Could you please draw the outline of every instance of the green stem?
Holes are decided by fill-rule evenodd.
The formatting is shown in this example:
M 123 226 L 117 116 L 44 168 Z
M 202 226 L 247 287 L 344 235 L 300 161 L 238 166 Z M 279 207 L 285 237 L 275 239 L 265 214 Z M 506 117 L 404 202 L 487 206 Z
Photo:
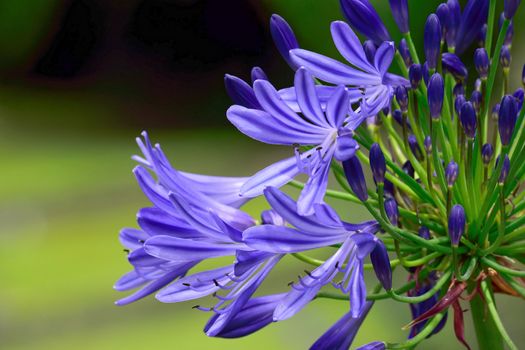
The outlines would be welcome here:
M 486 305 L 483 299 L 480 295 L 476 295 L 470 302 L 472 317 L 478 342 L 478 346 L 479 350 L 488 350 L 503 349 L 503 342 L 491 314 L 486 312 Z M 490 295 L 493 292 L 489 290 Z

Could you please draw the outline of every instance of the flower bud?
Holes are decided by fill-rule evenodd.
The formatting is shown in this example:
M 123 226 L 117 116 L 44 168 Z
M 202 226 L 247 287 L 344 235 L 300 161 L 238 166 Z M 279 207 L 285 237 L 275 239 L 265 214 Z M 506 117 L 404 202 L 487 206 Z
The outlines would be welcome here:
M 405 39 L 403 39 L 405 38 L 401 39 L 398 46 L 398 50 L 404 61 L 406 66 L 409 67 L 413 64 L 412 59 L 408 45 Z
M 409 33 L 409 17 L 407 0 L 389 0 L 390 5 L 392 14 L 395 21 L 401 33 Z
M 486 79 L 488 75 L 489 63 L 490 61 L 487 53 L 485 49 L 486 48 L 479 48 L 475 50 L 474 59 L 474 63 L 477 71 L 481 79 L 485 80 Z
M 506 179 L 507 179 L 510 168 L 510 160 L 507 154 L 505 154 L 505 156 L 500 174 L 498 181 L 498 182 L 502 184 L 505 183 Z M 498 161 L 496 162 L 496 166 L 499 161 L 501 157 L 498 157 Z
M 525 95 L 525 92 L 523 88 L 518 88 L 513 94 L 517 101 L 517 107 L 518 111 L 522 109 L 523 104 Z
M 429 229 L 425 226 L 421 226 L 418 231 L 419 238 L 420 237 L 426 239 L 424 240 L 429 240 L 431 237 Z
M 460 112 L 463 105 L 467 102 L 465 97 L 464 95 L 460 95 L 458 96 L 457 96 L 454 103 L 454 107 L 457 114 L 459 115 Z
M 506 45 L 510 46 L 512 43 L 513 36 L 514 34 L 514 29 L 513 22 L 512 20 L 509 24 L 505 37 L 504 41 L 504 45 Z M 502 27 L 505 19 L 505 17 L 504 13 L 501 13 L 498 23 L 499 30 L 501 30 Z
M 492 120 L 497 121 L 499 117 L 500 103 L 498 103 L 492 107 L 491 116 Z
M 390 41 L 391 39 L 387 29 L 374 8 L 368 0 L 340 0 L 341 9 L 345 17 L 351 26 L 368 38 L 372 40 L 375 44 L 379 46 L 385 41 Z
M 481 92 L 482 88 L 482 83 L 481 78 L 480 80 L 479 78 L 475 80 L 474 86 L 474 90 L 480 92 Z
M 432 153 L 432 141 L 430 136 L 426 136 L 424 140 L 424 143 L 425 151 L 427 154 L 428 155 Z
M 521 79 L 522 84 L 525 88 L 525 63 L 522 68 L 522 72 Z
M 488 165 L 490 162 L 492 158 L 494 153 L 494 149 L 492 145 L 487 143 L 482 146 L 482 151 L 481 149 L 482 155 L 482 160 L 484 164 L 484 165 Z
M 356 350 L 385 350 L 386 348 L 386 346 L 384 342 L 376 341 L 369 343 L 356 348 Z
M 402 168 L 405 173 L 411 177 L 414 178 L 415 172 L 412 163 L 408 160 L 403 164 Z
M 456 35 L 461 22 L 461 9 L 458 0 L 448 0 L 447 3 L 449 15 L 446 21 L 446 40 L 449 50 L 456 47 Z
M 385 201 L 384 205 L 385 211 L 390 222 L 393 226 L 398 226 L 399 214 L 397 201 L 393 198 L 390 198 Z
M 456 54 L 448 53 L 443 53 L 442 58 L 442 64 L 444 69 L 451 74 L 458 80 L 465 80 L 468 76 L 468 70 L 466 67 Z
M 505 44 L 502 48 L 500 55 L 500 63 L 501 65 L 504 69 L 508 69 L 510 66 L 512 58 L 511 55 L 510 48 L 506 45 Z
M 504 14 L 506 19 L 512 19 L 514 16 L 520 4 L 521 0 L 505 0 L 504 3 Z
M 407 88 L 402 85 L 400 85 L 396 87 L 395 93 L 396 99 L 399 105 L 402 112 L 405 113 L 408 111 L 408 107 L 409 101 Z
M 386 167 L 385 158 L 383 153 L 378 143 L 374 143 L 371 147 L 369 153 L 370 165 L 373 177 L 376 184 L 384 183 L 385 179 Z
M 386 179 L 385 178 L 384 186 L 385 192 L 385 196 L 388 197 L 393 198 L 395 195 L 395 188 L 393 184 L 393 183 Z
M 438 16 L 435 14 L 430 14 L 427 19 L 424 30 L 424 48 L 425 54 L 428 64 L 429 69 L 435 69 L 439 58 L 442 32 L 441 25 Z
M 465 133 L 468 138 L 473 139 L 475 136 L 477 124 L 477 118 L 475 109 L 471 102 L 466 101 L 461 108 L 459 116 L 460 117 L 460 121 L 463 127 Z
M 411 89 L 416 90 L 419 86 L 420 82 L 422 78 L 422 68 L 420 64 L 414 64 L 410 66 L 409 71 L 409 78 L 411 85 Z
M 453 186 L 457 179 L 459 171 L 459 167 L 457 163 L 453 161 L 451 161 L 447 166 L 445 170 L 445 175 L 448 187 L 453 187 Z
M 482 100 L 483 97 L 480 91 L 476 90 L 472 92 L 471 96 L 470 101 L 474 107 L 477 113 L 479 114 L 481 108 Z
M 351 188 L 354 193 L 361 201 L 365 201 L 368 199 L 368 195 L 366 183 L 364 174 L 360 163 L 358 157 L 354 156 L 347 160 L 343 161 L 343 169 L 348 182 Z
M 268 78 L 265 72 L 259 67 L 254 67 L 253 69 L 252 67 L 251 75 L 252 83 L 256 81 L 257 80 L 268 80 Z
M 486 39 L 487 31 L 488 27 L 486 23 L 480 28 L 477 38 L 478 42 L 478 46 L 481 48 L 484 47 Z
M 437 7 L 436 11 L 436 15 L 438 16 L 442 31 L 441 41 L 444 41 L 447 29 L 447 20 L 449 16 L 449 9 L 447 4 L 446 3 L 442 3 Z
M 466 220 L 465 215 L 465 211 L 461 205 L 454 205 L 451 209 L 448 220 L 448 226 L 449 234 L 451 241 L 452 246 L 458 246 L 461 238 L 464 233 Z
M 415 135 L 412 134 L 408 136 L 408 143 L 410 148 L 416 159 L 420 161 L 423 159 L 423 155 L 421 150 L 419 146 L 416 138 Z
M 381 240 L 377 239 L 375 247 L 370 254 L 370 259 L 374 269 L 377 278 L 385 290 L 388 291 L 392 289 L 392 271 L 388 254 L 387 250 L 384 244 Z
M 423 79 L 426 85 L 428 86 L 428 83 L 430 78 L 430 74 L 428 66 L 428 62 L 425 62 L 422 67 L 422 71 Z
M 365 54 L 368 60 L 371 64 L 373 64 L 377 48 L 373 41 L 369 40 L 366 40 L 363 45 L 363 48 L 365 52 Z
M 427 94 L 428 98 L 428 102 L 430 110 L 430 114 L 432 118 L 439 118 L 441 114 L 443 104 L 444 94 L 444 85 L 442 77 L 439 73 L 434 73 L 430 79 L 428 85 L 428 90 Z
M 279 52 L 293 70 L 298 68 L 296 64 L 291 60 L 289 53 L 290 50 L 299 48 L 299 44 L 293 31 L 289 24 L 280 16 L 276 14 L 272 14 L 270 21 L 270 29 L 271 35 L 276 46 Z
M 454 98 L 455 98 L 460 95 L 465 95 L 465 90 L 463 85 L 462 82 L 457 82 L 459 83 L 456 83 L 453 89 L 453 94 Z
M 504 146 L 509 144 L 511 138 L 514 130 L 517 119 L 518 109 L 518 105 L 515 97 L 509 95 L 505 95 L 502 100 L 499 111 L 498 126 L 500 137 L 501 142 Z
M 401 126 L 403 126 L 403 123 L 406 122 L 408 130 L 411 130 L 411 126 L 408 120 L 405 120 L 404 122 L 403 114 L 400 109 L 395 109 L 392 115 L 395 121 Z

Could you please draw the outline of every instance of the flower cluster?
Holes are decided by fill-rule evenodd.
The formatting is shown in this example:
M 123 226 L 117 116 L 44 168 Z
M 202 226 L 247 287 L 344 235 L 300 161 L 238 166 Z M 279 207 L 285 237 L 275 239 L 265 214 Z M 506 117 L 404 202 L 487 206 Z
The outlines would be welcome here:
M 524 89 L 509 90 L 513 19 L 520 1 L 506 0 L 498 23 L 495 0 L 469 0 L 463 10 L 457 0 L 448 0 L 427 17 L 424 29 L 424 56 L 419 56 L 411 37 L 407 0 L 389 0 L 392 14 L 403 38 L 397 46 L 369 0 L 339 0 L 346 21 L 334 21 L 330 28 L 334 43 L 346 63 L 302 48 L 289 25 L 280 15 L 270 17 L 271 35 L 282 56 L 295 73 L 293 86 L 278 90 L 260 67 L 252 70 L 251 82 L 226 74 L 225 87 L 234 104 L 226 112 L 227 118 L 240 132 L 263 143 L 290 146 L 290 157 L 269 165 L 250 177 L 220 177 L 186 173 L 172 167 L 159 145 L 152 145 L 146 132 L 137 141 L 143 156 L 136 156 L 135 178 L 153 206 L 138 211 L 138 229 L 125 228 L 119 235 L 133 269 L 117 281 L 116 290 L 136 292 L 116 302 L 122 306 L 154 293 L 160 302 L 173 303 L 213 296 L 217 301 L 212 307 L 194 306 L 212 314 L 204 329 L 207 336 L 233 338 L 248 335 L 268 325 L 292 317 L 313 300 L 325 298 L 344 300 L 340 319 L 313 344 L 312 349 L 348 349 L 375 301 L 389 299 L 408 304 L 413 317 L 405 328 L 410 330 L 404 343 L 377 341 L 358 347 L 363 350 L 410 349 L 444 328 L 450 306 L 457 341 L 470 348 L 464 336 L 462 299 L 469 301 L 481 349 L 516 348 L 501 322 L 493 299 L 496 292 L 525 298 L 525 273 L 516 264 L 525 262 L 525 191 L 520 190 L 525 171 Z M 271 272 L 288 255 L 311 267 L 278 294 L 260 295 L 257 290 Z M 373 220 L 356 223 L 344 222 L 333 208 L 324 201 L 328 196 L 365 206 Z M 271 208 L 255 219 L 241 209 L 243 203 L 263 195 Z M 230 263 L 208 271 L 197 266 L 205 260 L 219 257 Z M 365 284 L 365 270 L 374 270 L 378 284 L 369 290 Z M 395 269 L 407 276 L 405 285 L 394 287 L 391 279 Z M 280 189 L 286 185 L 300 189 L 300 195 L 295 200 Z M 310 251 L 323 248 L 331 253 L 322 260 L 311 257 Z M 363 167 L 370 167 L 374 185 L 367 184 Z M 330 174 L 337 180 L 339 190 L 328 189 Z M 462 61 L 473 56 L 474 69 L 469 70 Z M 305 183 L 294 180 L 301 173 L 308 178 Z M 356 31 L 368 39 L 361 43 Z M 499 71 L 502 85 L 495 83 Z

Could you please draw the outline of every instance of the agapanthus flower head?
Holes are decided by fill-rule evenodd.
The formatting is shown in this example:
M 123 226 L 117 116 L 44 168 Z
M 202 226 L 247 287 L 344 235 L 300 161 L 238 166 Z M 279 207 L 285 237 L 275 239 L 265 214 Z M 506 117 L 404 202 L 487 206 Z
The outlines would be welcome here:
M 441 25 L 438 17 L 436 14 L 432 14 L 427 17 L 424 32 L 424 42 L 425 54 L 426 60 L 428 64 L 428 68 L 432 70 L 437 67 L 437 62 L 439 58 L 441 42 L 442 32 Z
M 475 137 L 477 124 L 477 117 L 475 108 L 471 102 L 467 101 L 462 105 L 459 115 L 460 121 L 466 136 L 472 139 Z
M 368 0 L 340 0 L 341 9 L 346 19 L 356 30 L 360 32 L 379 46 L 384 42 L 390 40 L 390 34 L 374 8 Z
M 438 118 L 440 117 L 443 105 L 444 93 L 444 83 L 442 78 L 439 73 L 434 73 L 430 79 L 428 85 L 428 102 L 430 110 L 430 114 L 432 118 Z
M 498 127 L 501 143 L 504 145 L 508 145 L 511 139 L 515 126 L 517 119 L 518 109 L 518 105 L 517 101 L 515 97 L 510 95 L 506 95 L 502 99 L 499 110 Z
M 452 187 L 456 181 L 459 173 L 459 166 L 456 162 L 452 161 L 447 165 L 447 166 L 445 170 L 445 175 L 448 187 Z
M 512 19 L 514 16 L 520 4 L 521 0 L 505 0 L 504 3 L 504 14 L 506 19 Z
M 386 166 L 385 158 L 380 146 L 376 142 L 371 146 L 369 155 L 371 171 L 375 182 L 378 184 L 384 183 L 385 180 Z
M 492 144 L 487 143 L 482 146 L 482 151 L 481 149 L 482 156 L 482 160 L 485 165 L 488 165 L 492 159 L 494 153 L 494 149 L 492 145 Z
M 479 48 L 475 50 L 474 58 L 474 62 L 475 66 L 480 78 L 484 80 L 486 79 L 488 75 L 489 65 L 490 64 L 488 55 L 485 49 L 486 48 Z
M 409 17 L 408 4 L 408 0 L 389 0 L 391 11 L 395 21 L 401 33 L 407 33 L 410 31 L 409 26 Z
M 452 246 L 458 246 L 459 242 L 465 231 L 465 226 L 466 220 L 464 208 L 461 205 L 457 204 L 452 207 L 449 215 L 448 224 L 448 229 L 451 242 Z
M 292 29 L 285 19 L 280 16 L 276 14 L 272 14 L 270 21 L 270 31 L 275 45 L 282 56 L 290 66 L 294 69 L 299 68 L 290 58 L 289 51 L 293 49 L 299 48 L 299 45 L 295 35 Z
M 420 64 L 412 64 L 409 69 L 409 79 L 411 84 L 411 88 L 414 90 L 418 88 L 421 80 L 422 78 L 422 68 Z

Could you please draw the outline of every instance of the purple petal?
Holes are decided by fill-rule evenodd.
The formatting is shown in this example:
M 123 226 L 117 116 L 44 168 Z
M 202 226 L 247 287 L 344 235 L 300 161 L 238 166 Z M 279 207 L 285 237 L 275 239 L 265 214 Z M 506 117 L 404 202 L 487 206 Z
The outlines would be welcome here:
M 314 212 L 314 205 L 323 203 L 324 196 L 327 188 L 330 164 L 334 150 L 331 146 L 331 150 L 325 155 L 325 159 L 321 160 L 321 163 L 315 173 L 310 176 L 301 193 L 297 202 L 297 211 L 299 215 L 312 215 Z
M 347 135 L 338 136 L 336 141 L 335 158 L 340 161 L 344 161 L 349 159 L 354 156 L 359 147 L 358 143 L 351 137 L 348 133 Z
M 266 187 L 280 187 L 291 181 L 300 171 L 297 165 L 297 161 L 296 157 L 292 157 L 280 161 L 265 168 L 252 176 L 241 188 L 241 196 L 254 197 L 261 195 Z
M 393 42 L 384 42 L 377 50 L 374 59 L 374 64 L 376 68 L 379 72 L 383 77 L 388 70 L 391 64 L 395 51 L 395 47 Z
M 318 98 L 316 93 L 314 81 L 312 76 L 305 68 L 301 67 L 296 71 L 294 83 L 297 95 L 297 101 L 301 110 L 305 117 L 309 119 L 311 122 L 324 128 L 328 128 L 330 127 L 327 123 Z
M 338 50 L 346 60 L 355 66 L 365 71 L 375 71 L 376 69 L 369 63 L 360 41 L 355 33 L 348 24 L 342 21 L 334 21 L 331 25 L 331 32 L 333 40 Z
M 326 106 L 326 117 L 330 125 L 334 128 L 338 128 L 342 126 L 345 119 L 348 113 L 350 106 L 349 94 L 343 85 L 339 85 L 333 92 L 333 93 L 328 100 Z
M 181 219 L 168 214 L 165 212 L 157 208 L 143 208 L 138 212 L 137 217 L 138 223 L 143 230 L 151 236 L 158 235 L 170 235 L 182 238 L 200 238 L 204 237 L 200 232 L 195 229 L 185 221 Z
M 225 83 L 225 87 L 227 92 L 229 96 L 235 104 L 243 106 L 249 108 L 260 108 L 260 104 L 258 102 L 251 86 L 241 79 L 237 77 L 232 75 L 226 74 L 224 79 Z
M 245 177 L 233 177 L 213 176 L 189 173 L 183 172 L 179 172 L 185 177 L 191 180 L 194 189 L 206 195 L 223 204 L 235 207 L 239 207 L 246 202 L 246 198 L 241 198 L 239 195 L 239 191 L 242 184 L 249 178 Z
M 324 81 L 335 84 L 342 84 L 352 86 L 365 86 L 381 84 L 381 78 L 378 73 L 374 74 L 366 73 L 351 67 L 340 62 L 319 54 L 309 51 L 301 49 L 295 49 L 290 51 L 292 60 L 300 66 L 303 66 L 309 70 L 315 76 Z
M 122 245 L 131 250 L 137 249 L 142 247 L 143 243 L 149 236 L 144 232 L 140 230 L 131 228 L 125 228 L 120 231 L 119 238 Z

